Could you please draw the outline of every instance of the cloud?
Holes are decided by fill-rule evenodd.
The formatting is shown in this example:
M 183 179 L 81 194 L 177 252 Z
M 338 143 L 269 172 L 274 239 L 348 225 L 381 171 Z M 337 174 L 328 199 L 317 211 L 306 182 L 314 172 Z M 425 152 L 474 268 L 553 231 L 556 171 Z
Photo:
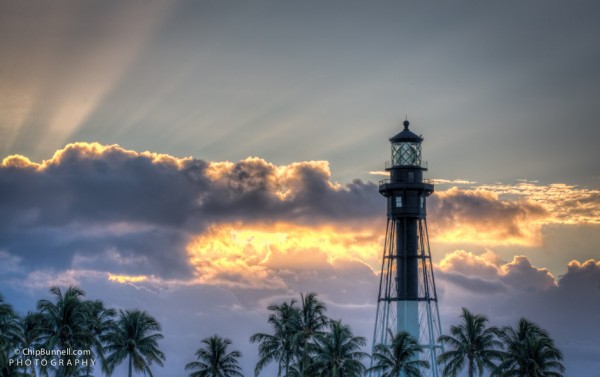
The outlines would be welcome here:
M 311 224 L 332 221 L 352 221 L 366 217 L 370 218 L 381 215 L 382 204 L 376 194 L 376 186 L 372 183 L 364 183 L 358 179 L 344 186 L 330 182 L 329 163 L 321 161 L 298 162 L 283 166 L 276 166 L 258 158 L 250 158 L 236 163 L 211 163 L 207 168 L 207 176 L 211 177 L 212 191 L 202 199 L 203 210 L 222 219 L 238 219 L 262 217 L 263 219 L 284 220 L 299 223 Z
M 522 255 L 514 257 L 513 261 L 501 266 L 502 276 L 502 281 L 511 286 L 527 292 L 530 292 L 536 290 L 546 290 L 557 285 L 555 278 L 547 269 L 534 267 L 526 256 Z
M 472 312 L 485 314 L 491 319 L 491 323 L 498 326 L 515 325 L 519 318 L 524 317 L 547 329 L 565 355 L 565 363 L 569 372 L 577 375 L 594 376 L 589 371 L 598 369 L 600 365 L 596 356 L 600 353 L 600 347 L 597 340 L 600 336 L 600 329 L 597 325 L 596 313 L 600 312 L 600 261 L 590 260 L 583 262 L 571 261 L 565 274 L 557 278 L 544 269 L 532 265 L 526 256 L 517 256 L 510 262 L 497 261 L 490 263 L 491 251 L 484 255 L 476 255 L 461 249 L 447 255 L 439 266 L 439 271 L 436 275 L 439 289 L 441 293 L 440 304 L 445 328 L 457 322 L 461 307 L 468 307 Z
M 472 242 L 493 245 L 503 244 L 534 245 L 541 243 L 540 228 L 545 218 L 549 216 L 548 212 L 543 206 L 526 200 L 512 201 L 502 200 L 493 192 L 482 190 L 467 190 L 454 187 L 445 191 L 439 192 L 430 199 L 428 206 L 431 222 L 433 236 L 439 240 L 449 242 Z
M 549 225 L 600 225 L 600 191 L 577 186 L 558 183 L 544 185 L 534 181 L 522 180 L 515 184 L 504 184 L 482 185 L 469 184 L 470 188 L 453 187 L 443 191 L 439 191 L 431 197 L 428 203 L 432 236 L 438 241 L 482 244 L 487 246 L 504 245 L 538 246 L 542 244 L 542 227 Z
M 0 165 L 0 246 L 9 257 L 18 257 L 24 269 L 38 268 L 59 269 L 71 268 L 90 269 L 126 276 L 151 275 L 166 279 L 192 279 L 196 277 L 197 267 L 190 263 L 188 251 L 191 242 L 217 224 L 233 224 L 241 230 L 249 224 L 267 226 L 279 223 L 336 234 L 336 226 L 355 229 L 356 238 L 344 241 L 347 245 L 363 235 L 359 230 L 365 223 L 381 217 L 384 203 L 378 195 L 374 184 L 355 181 L 344 186 L 331 183 L 328 162 L 313 161 L 277 166 L 258 158 L 251 158 L 238 162 L 206 162 L 191 158 L 178 158 L 167 155 L 127 150 L 115 145 L 103 145 L 96 143 L 73 143 L 56 152 L 51 159 L 36 164 L 23 156 L 8 156 Z M 223 270 L 220 275 L 229 274 L 228 281 L 239 277 Z M 378 239 L 370 234 L 370 240 Z
M 376 257 L 380 252 L 379 248 L 381 235 L 369 229 L 363 230 L 359 229 L 327 226 L 323 227 L 312 227 L 281 223 L 266 226 L 234 224 L 212 225 L 207 231 L 191 240 L 188 246 L 190 264 L 196 269 L 197 283 L 256 288 L 283 288 L 286 271 L 305 271 L 345 261 L 356 261 L 365 266 L 366 261 L 373 265 L 377 265 Z
M 463 250 L 458 250 L 446 255 L 438 265 L 437 280 L 444 328 L 458 322 L 460 307 L 468 307 L 472 312 L 487 314 L 494 326 L 515 325 L 519 318 L 525 317 L 550 331 L 565 356 L 565 363 L 569 371 L 578 375 L 593 376 L 585 370 L 596 370 L 600 367 L 595 356 L 600 352 L 597 340 L 600 336 L 600 332 L 595 315 L 600 309 L 600 261 L 590 260 L 583 262 L 571 261 L 565 274 L 557 278 L 550 274 L 546 269 L 534 266 L 526 256 L 515 256 L 511 262 L 501 261 L 491 250 L 479 255 Z
M 488 251 L 483 254 L 478 255 L 460 249 L 456 251 L 446 254 L 437 266 L 445 278 L 462 288 L 476 292 L 505 291 L 520 291 L 524 292 L 545 291 L 557 285 L 555 277 L 546 269 L 533 266 L 528 258 L 523 255 L 514 256 L 512 262 L 502 262 L 493 251 Z
M 389 171 L 369 171 L 368 174 L 371 175 L 382 176 L 389 177 L 390 174 Z
M 472 185 L 478 182 L 472 181 L 471 181 L 463 179 L 441 179 L 437 178 L 434 180 L 436 185 L 437 184 L 449 184 L 468 185 Z
M 456 250 L 453 252 L 449 253 L 439 262 L 438 267 L 441 271 L 448 272 L 457 272 L 466 275 L 475 275 L 486 278 L 494 278 L 501 274 L 497 256 L 493 252 L 489 251 L 481 255 L 476 255 L 470 252 L 463 250 Z
M 140 152 L 98 143 L 73 143 L 57 151 L 50 159 L 37 163 L 19 155 L 8 156 L 0 163 L 0 247 L 12 274 L 23 274 L 43 268 L 49 271 L 91 270 L 124 277 L 115 281 L 133 282 L 129 277 L 145 276 L 154 281 L 178 281 L 197 284 L 221 284 L 252 289 L 283 286 L 288 283 L 274 271 L 345 260 L 360 262 L 377 271 L 381 252 L 385 217 L 385 199 L 378 194 L 376 185 L 357 180 L 345 185 L 332 182 L 329 164 L 324 161 L 306 161 L 279 166 L 255 157 L 236 162 L 207 162 L 189 157 L 183 158 L 149 152 Z M 540 245 L 543 225 L 557 222 L 551 206 L 541 201 L 531 186 L 538 183 L 520 182 L 511 190 L 508 185 L 468 190 L 456 188 L 436 192 L 428 201 L 432 241 L 454 243 L 469 243 L 487 246 L 502 245 Z M 489 273 L 498 273 L 498 263 L 488 259 L 485 266 L 475 255 L 462 260 L 455 254 L 442 262 L 450 269 L 459 265 L 463 274 L 470 268 L 487 268 Z M 595 205 L 593 191 L 559 186 L 565 196 L 582 208 Z M 531 270 L 522 259 L 504 267 L 518 272 Z M 549 283 L 541 272 L 537 288 Z
M 0 274 L 7 274 L 16 272 L 20 271 L 20 265 L 21 259 L 17 256 L 12 255 L 5 251 L 0 249 Z
M 544 207 L 550 216 L 545 219 L 544 223 L 549 224 L 600 224 L 600 190 L 590 189 L 576 185 L 572 185 L 563 183 L 554 183 L 546 185 L 542 185 L 535 181 L 523 180 L 515 185 L 499 184 L 478 186 L 478 190 L 483 190 L 497 194 L 507 198 L 520 198 Z

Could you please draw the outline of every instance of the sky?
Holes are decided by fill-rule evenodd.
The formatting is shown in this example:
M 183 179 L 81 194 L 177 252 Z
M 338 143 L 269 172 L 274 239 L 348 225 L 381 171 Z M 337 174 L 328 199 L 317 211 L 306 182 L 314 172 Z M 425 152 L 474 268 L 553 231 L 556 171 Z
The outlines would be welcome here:
M 111 307 L 145 309 L 162 323 L 167 361 L 157 375 L 181 376 L 202 339 L 215 333 L 231 338 L 241 352 L 245 375 L 252 375 L 258 348 L 247 340 L 255 332 L 268 331 L 266 306 L 313 291 L 327 304 L 329 314 L 351 325 L 356 334 L 368 337 L 373 331 L 379 268 L 385 230 L 385 199 L 378 194 L 377 181 L 384 178 L 384 163 L 391 158 L 388 138 L 400 131 L 407 117 L 412 131 L 424 136 L 423 151 L 436 191 L 428 200 L 428 220 L 443 329 L 457 323 L 461 306 L 487 315 L 494 326 L 513 325 L 524 316 L 548 330 L 564 353 L 568 376 L 592 377 L 600 367 L 600 327 L 596 318 L 600 308 L 600 136 L 599 3 L 591 1 L 506 1 L 502 2 L 340 1 L 12 1 L 0 1 L 0 293 L 21 313 L 34 309 L 38 299 L 49 298 L 49 286 L 79 284 L 91 299 L 101 299 Z

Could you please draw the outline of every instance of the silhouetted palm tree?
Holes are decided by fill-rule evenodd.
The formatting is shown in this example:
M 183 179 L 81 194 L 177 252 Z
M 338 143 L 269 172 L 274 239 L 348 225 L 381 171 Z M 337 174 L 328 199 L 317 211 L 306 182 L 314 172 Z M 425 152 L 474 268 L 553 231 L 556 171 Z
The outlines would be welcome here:
M 328 322 L 328 318 L 325 314 L 326 308 L 324 304 L 317 299 L 317 294 L 313 293 L 306 294 L 308 295 L 301 294 L 301 298 L 300 319 L 298 331 L 293 338 L 293 344 L 299 348 L 298 369 L 302 376 L 306 376 L 306 369 L 308 368 L 310 359 L 310 345 L 316 335 L 322 334 L 322 330 Z
M 192 371 L 189 377 L 243 377 L 238 361 L 241 356 L 240 352 L 236 350 L 228 352 L 228 348 L 232 343 L 230 339 L 224 338 L 215 335 L 200 341 L 204 345 L 196 351 L 197 361 L 190 362 L 185 367 L 185 371 Z
M 9 360 L 17 355 L 14 354 L 15 345 L 17 345 L 19 333 L 18 318 L 10 305 L 4 302 L 2 296 L 0 296 L 0 377 L 11 377 L 17 375 L 18 371 L 14 363 L 10 365 Z
M 501 338 L 507 349 L 504 359 L 493 376 L 512 377 L 562 377 L 565 369 L 562 363 L 562 353 L 555 347 L 554 342 L 546 331 L 526 319 L 522 318 L 519 322 L 516 329 L 509 326 L 503 328 Z
M 20 321 L 20 332 L 19 341 L 21 349 L 31 349 L 36 350 L 40 348 L 44 328 L 48 327 L 44 324 L 45 318 L 41 313 L 28 312 Z M 37 373 L 33 359 L 33 355 L 31 355 L 22 357 L 29 359 L 31 364 L 29 368 L 31 376 L 37 377 Z M 26 366 L 25 370 L 27 370 Z
M 116 315 L 116 310 L 105 308 L 103 302 L 99 300 L 93 301 L 86 301 L 86 326 L 91 336 L 89 348 L 92 354 L 83 356 L 87 362 L 87 367 L 85 367 L 85 376 L 90 376 L 91 372 L 93 368 L 91 360 L 99 360 L 103 371 L 107 373 L 108 369 L 104 352 L 104 345 L 108 333 L 114 328 L 115 324 L 113 319 Z
M 299 310 L 295 306 L 296 300 L 291 300 L 289 304 L 284 302 L 282 305 L 272 305 L 267 308 L 273 312 L 269 315 L 268 322 L 273 330 L 273 334 L 259 333 L 254 334 L 250 339 L 251 343 L 259 342 L 259 359 L 254 370 L 256 377 L 266 365 L 272 362 L 277 362 L 278 366 L 278 372 L 277 376 L 288 376 L 294 353 L 292 338 L 298 331 L 300 320 Z
M 134 369 L 137 372 L 143 372 L 151 377 L 153 377 L 150 367 L 154 362 L 162 367 L 165 357 L 158 347 L 158 341 L 163 338 L 160 324 L 151 316 L 144 311 L 136 310 L 130 310 L 124 311 L 120 310 L 118 319 L 112 329 L 108 332 L 104 338 L 106 342 L 105 351 L 110 354 L 106 358 L 106 362 L 109 376 L 111 375 L 115 367 L 128 358 L 128 376 L 131 377 Z
M 495 370 L 496 366 L 493 361 L 499 361 L 503 354 L 500 350 L 503 346 L 498 337 L 500 332 L 498 328 L 494 327 L 487 327 L 488 319 L 483 315 L 475 315 L 463 307 L 461 316 L 462 320 L 461 324 L 450 328 L 451 335 L 441 335 L 438 340 L 449 349 L 438 356 L 438 362 L 445 365 L 442 371 L 444 376 L 455 377 L 463 370 L 466 364 L 469 377 L 473 377 L 474 373 L 482 375 L 485 369 Z
M 329 321 L 329 332 L 315 336 L 313 363 L 310 368 L 310 376 L 335 377 L 360 377 L 366 369 L 361 360 L 369 356 L 360 349 L 366 345 L 366 339 L 363 337 L 354 336 L 349 326 L 341 323 L 341 321 Z
M 388 329 L 390 344 L 377 344 L 374 349 L 373 358 L 373 366 L 366 371 L 372 371 L 380 373 L 380 377 L 394 377 L 399 376 L 402 372 L 405 377 L 421 377 L 421 369 L 429 368 L 430 365 L 428 361 L 418 359 L 419 355 L 423 349 L 411 335 L 404 331 L 400 332 L 395 335 Z
M 42 334 L 41 338 L 45 349 L 52 350 L 56 349 L 63 350 L 86 350 L 91 343 L 91 335 L 86 326 L 87 315 L 86 308 L 82 300 L 86 293 L 78 287 L 71 286 L 63 293 L 59 287 L 52 287 L 50 291 L 55 297 L 55 302 L 47 300 L 40 300 L 37 305 L 40 312 L 44 317 L 44 322 L 45 326 L 42 330 Z M 59 363 L 55 374 L 64 377 L 70 377 L 75 375 L 80 368 L 78 363 L 75 363 L 76 356 L 72 354 L 66 353 L 60 356 L 61 362 Z M 47 369 L 41 371 L 47 374 Z

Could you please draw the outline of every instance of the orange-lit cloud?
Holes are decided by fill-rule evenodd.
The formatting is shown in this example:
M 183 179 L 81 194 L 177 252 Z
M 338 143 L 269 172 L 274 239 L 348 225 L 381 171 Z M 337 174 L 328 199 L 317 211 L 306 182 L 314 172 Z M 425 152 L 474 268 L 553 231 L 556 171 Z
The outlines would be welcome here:
M 189 157 L 182 158 L 161 154 L 128 150 L 118 146 L 95 143 L 72 143 L 59 150 L 49 159 L 38 163 L 17 155 L 7 157 L 0 163 L 0 237 L 7 242 L 2 246 L 3 258 L 12 262 L 11 274 L 26 273 L 34 266 L 45 265 L 50 270 L 65 267 L 98 271 L 116 283 L 220 284 L 239 287 L 284 288 L 288 282 L 282 272 L 338 266 L 347 261 L 378 270 L 385 232 L 385 199 L 379 195 L 376 184 L 357 181 L 343 185 L 332 182 L 329 164 L 325 161 L 308 161 L 279 166 L 255 157 L 236 162 L 207 162 Z M 563 185 L 544 186 L 529 182 L 521 182 L 514 186 L 484 186 L 468 189 L 455 187 L 437 192 L 428 199 L 430 237 L 434 241 L 458 247 L 509 245 L 533 246 L 542 244 L 542 228 L 548 224 L 597 224 L 596 191 Z M 509 263 L 500 263 L 491 255 L 457 254 L 442 260 L 439 268 L 450 270 L 459 265 L 462 272 L 469 267 L 496 276 L 515 275 L 520 271 L 532 272 L 527 260 L 517 258 Z M 540 272 L 540 287 L 547 283 L 544 273 Z M 547 188 L 550 193 L 547 197 L 541 193 Z
M 82 142 L 69 144 L 41 163 L 33 162 L 23 156 L 8 156 L 0 164 L 0 186 L 4 193 L 0 199 L 0 235 L 6 240 L 29 239 L 29 243 L 22 248 L 18 242 L 8 241 L 7 256 L 20 258 L 25 269 L 42 262 L 51 267 L 67 264 L 73 267 L 111 273 L 115 282 L 136 282 L 133 277 L 146 276 L 155 279 L 206 282 L 236 282 L 240 285 L 282 286 L 280 280 L 270 272 L 275 269 L 287 268 L 287 263 L 294 257 L 297 266 L 305 263 L 311 266 L 330 265 L 341 258 L 372 264 L 368 255 L 378 255 L 385 219 L 382 215 L 385 202 L 378 195 L 374 184 L 357 181 L 344 185 L 331 182 L 329 163 L 322 161 L 309 161 L 277 166 L 259 158 L 250 158 L 237 162 L 206 162 L 188 157 L 180 158 L 161 154 L 128 150 L 115 145 Z M 195 245 L 194 259 L 189 257 L 190 245 Z M 267 257 L 267 245 L 276 251 Z M 249 236 L 253 241 L 242 241 Z M 201 246 L 203 242 L 212 247 Z
M 505 245 L 538 246 L 542 244 L 542 226 L 556 224 L 568 225 L 600 225 L 600 191 L 560 183 L 545 185 L 530 181 L 522 181 L 516 184 L 475 185 L 470 189 L 453 187 L 444 191 L 438 191 L 430 198 L 429 215 L 433 239 L 440 242 L 481 244 L 486 246 Z
M 11 155 L 1 160 L 0 167 L 7 168 L 28 169 L 38 169 L 41 165 L 31 162 L 27 157 L 20 155 Z
M 472 185 L 478 182 L 472 181 L 471 181 L 463 179 L 442 179 L 436 178 L 434 181 L 435 184 L 449 184 L 468 185 Z
M 512 201 L 500 199 L 496 193 L 484 190 L 466 190 L 455 187 L 438 193 L 430 199 L 429 212 L 433 239 L 441 242 L 462 243 L 473 243 L 487 245 L 523 245 L 528 246 L 540 244 L 541 240 L 540 228 L 549 215 L 547 211 L 542 205 L 525 200 Z
M 320 269 L 324 266 L 339 261 L 358 261 L 362 263 L 374 263 L 380 253 L 380 235 L 369 230 L 346 229 L 329 226 L 312 227 L 283 223 L 268 225 L 245 225 L 239 224 L 214 225 L 202 234 L 194 238 L 188 245 L 189 259 L 197 274 L 197 282 L 210 284 L 241 285 L 269 288 L 282 288 L 285 284 L 274 271 Z
M 600 224 L 600 190 L 589 189 L 575 185 L 571 185 L 563 183 L 556 183 L 545 185 L 540 184 L 534 181 L 523 181 L 513 185 L 499 184 L 477 186 L 481 190 L 489 191 L 508 199 L 512 198 L 523 199 L 541 206 L 550 214 L 544 221 L 544 223 L 568 224 Z
M 371 175 L 382 176 L 389 177 L 390 174 L 389 171 L 369 171 L 368 173 Z
M 108 273 L 108 280 L 111 281 L 120 283 L 124 284 L 125 283 L 137 283 L 147 281 L 149 278 L 146 276 L 140 275 L 136 276 L 122 275 L 118 275 L 110 273 Z
M 68 162 L 79 161 L 98 161 L 110 158 L 116 158 L 122 162 L 130 159 L 141 158 L 146 159 L 154 164 L 171 166 L 180 169 L 184 167 L 186 163 L 191 161 L 192 157 L 182 158 L 178 158 L 165 154 L 154 153 L 146 151 L 142 152 L 127 150 L 115 144 L 111 145 L 105 145 L 95 142 L 75 142 L 67 145 L 63 148 L 56 151 L 51 158 L 40 163 L 33 162 L 25 156 L 19 155 L 11 155 L 3 159 L 0 165 L 1 168 L 7 168 L 34 169 L 40 171 L 44 171 L 51 167 L 56 167 Z
M 582 263 L 576 260 L 573 260 L 567 264 L 569 270 L 575 270 L 592 271 L 598 269 L 600 269 L 600 260 L 596 261 L 592 259 L 591 259 Z

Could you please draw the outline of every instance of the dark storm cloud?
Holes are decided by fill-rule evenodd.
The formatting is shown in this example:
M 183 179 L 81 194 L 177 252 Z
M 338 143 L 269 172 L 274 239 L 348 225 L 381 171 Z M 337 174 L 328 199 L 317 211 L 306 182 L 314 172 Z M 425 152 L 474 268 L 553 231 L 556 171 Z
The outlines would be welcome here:
M 197 194 L 208 187 L 208 181 L 201 175 L 206 163 L 199 161 L 189 161 L 179 170 L 173 161 L 154 163 L 149 156 L 128 152 L 121 149 L 90 144 L 73 144 L 60 151 L 40 169 L 30 166 L 11 165 L 11 159 L 7 159 L 1 168 L 0 185 L 4 226 L 45 227 L 62 226 L 79 222 L 99 223 L 121 221 L 138 222 L 157 225 L 181 226 L 196 206 L 192 205 Z
M 356 221 L 360 218 L 378 216 L 382 208 L 374 184 L 357 181 L 342 187 L 330 183 L 328 165 L 321 162 L 296 163 L 281 168 L 259 159 L 250 159 L 233 164 L 211 164 L 191 158 L 177 159 L 169 156 L 127 151 L 116 146 L 77 143 L 57 152 L 53 158 L 38 166 L 19 156 L 7 158 L 0 167 L 0 250 L 21 258 L 24 265 L 63 267 L 72 266 L 76 254 L 78 267 L 107 268 L 112 272 L 154 275 L 165 277 L 184 276 L 190 273 L 185 248 L 190 236 L 202 232 L 206 225 L 221 221 L 319 223 Z

